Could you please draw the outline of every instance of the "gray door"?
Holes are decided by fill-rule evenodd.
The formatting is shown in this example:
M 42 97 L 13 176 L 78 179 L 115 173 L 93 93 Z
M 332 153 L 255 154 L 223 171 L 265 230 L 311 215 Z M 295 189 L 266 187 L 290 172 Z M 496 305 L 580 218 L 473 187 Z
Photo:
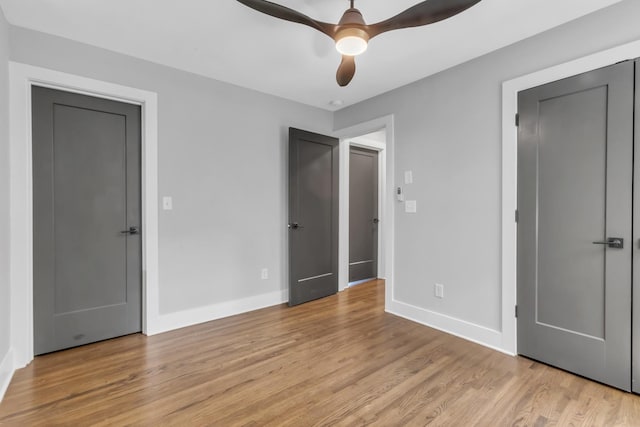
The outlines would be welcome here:
M 290 268 L 289 289 L 289 305 L 295 305 L 337 293 L 338 286 L 338 140 L 330 137 L 290 128 L 289 135 L 289 264 Z
M 518 193 L 518 350 L 521 354 L 625 390 L 631 390 L 631 298 L 633 143 L 633 115 L 634 63 L 626 62 L 528 90 L 519 94 Z M 602 243 L 624 239 L 623 245 Z
M 636 74 L 635 89 L 636 87 L 635 102 L 635 123 L 634 158 L 635 160 L 634 171 L 633 222 L 633 241 L 631 245 L 633 252 L 633 305 L 632 342 L 633 347 L 632 354 L 632 391 L 636 393 L 640 393 L 640 169 L 638 159 L 640 159 L 640 97 L 637 90 L 640 89 L 640 60 L 636 60 L 635 65 Z
M 141 240 L 138 231 L 141 225 L 140 138 L 140 107 L 132 105 L 34 86 L 32 93 L 33 140 L 34 298 L 34 347 L 36 355 L 141 331 Z
M 351 146 L 350 151 L 349 186 L 349 283 L 377 277 L 378 224 L 378 155 L 376 151 Z

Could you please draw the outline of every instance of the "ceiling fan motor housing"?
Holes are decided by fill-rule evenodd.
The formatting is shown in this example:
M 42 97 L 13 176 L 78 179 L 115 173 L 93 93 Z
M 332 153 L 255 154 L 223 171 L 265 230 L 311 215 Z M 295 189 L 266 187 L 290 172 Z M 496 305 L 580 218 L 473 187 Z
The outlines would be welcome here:
M 335 42 L 338 43 L 342 40 L 349 37 L 362 40 L 365 44 L 369 41 L 370 37 L 366 29 L 366 24 L 360 11 L 355 8 L 350 8 L 345 11 L 336 28 L 336 33 L 334 37 Z

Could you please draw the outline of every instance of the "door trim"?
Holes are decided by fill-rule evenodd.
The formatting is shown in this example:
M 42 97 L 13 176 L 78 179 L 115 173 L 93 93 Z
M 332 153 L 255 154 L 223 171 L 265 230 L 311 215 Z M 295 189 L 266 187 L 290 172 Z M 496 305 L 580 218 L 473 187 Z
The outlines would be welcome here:
M 42 86 L 141 106 L 142 190 L 142 331 L 149 336 L 156 332 L 159 316 L 158 267 L 158 213 L 157 98 L 156 93 L 11 61 L 9 65 L 10 83 L 10 236 L 11 344 L 14 354 L 14 364 L 16 368 L 25 366 L 34 358 L 33 341 L 33 218 L 31 111 L 31 86 Z
M 502 197 L 501 208 L 501 268 L 502 308 L 502 349 L 514 356 L 517 352 L 517 320 L 514 316 L 514 309 L 517 299 L 516 265 L 517 261 L 515 211 L 517 207 L 517 129 L 515 125 L 515 117 L 518 110 L 517 95 L 520 91 L 607 66 L 623 61 L 640 57 L 640 40 L 608 49 L 574 60 L 503 82 L 502 87 L 502 172 L 501 193 Z

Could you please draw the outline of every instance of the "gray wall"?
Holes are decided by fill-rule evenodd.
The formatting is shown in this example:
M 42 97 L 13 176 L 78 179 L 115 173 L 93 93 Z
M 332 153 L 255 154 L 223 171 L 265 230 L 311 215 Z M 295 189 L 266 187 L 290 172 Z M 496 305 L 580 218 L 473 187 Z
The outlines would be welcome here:
M 417 82 L 337 112 L 334 127 L 338 129 L 388 114 L 395 114 L 395 182 L 401 186 L 405 170 L 413 170 L 414 184 L 404 186 L 406 199 L 418 200 L 418 214 L 404 214 L 400 204 L 396 204 L 395 279 L 395 295 L 397 300 L 493 329 L 501 328 L 500 254 L 501 83 L 507 80 L 640 38 L 640 0 L 628 0 L 596 13 Z M 434 298 L 434 283 L 445 284 L 445 298 L 441 300 Z
M 331 113 L 101 49 L 21 28 L 11 27 L 11 60 L 157 92 L 159 105 L 159 196 L 173 196 L 174 211 L 160 211 L 159 227 L 160 275 L 160 312 L 164 314 L 280 291 L 286 288 L 286 153 L 287 127 L 292 126 L 326 133 L 332 130 L 333 118 Z M 260 280 L 260 269 L 269 268 L 269 280 Z
M 9 56 L 8 35 L 8 23 L 0 9 L 0 362 L 4 359 L 10 344 L 9 327 L 10 303 L 9 292 L 9 163 L 9 119 L 8 60 Z
M 494 329 L 500 329 L 500 94 L 503 81 L 600 50 L 640 38 L 640 1 L 628 0 L 597 13 L 428 78 L 332 114 L 316 109 L 90 46 L 20 28 L 10 27 L 12 60 L 157 92 L 159 96 L 159 195 L 174 196 L 174 211 L 160 211 L 160 300 L 162 314 L 284 290 L 286 270 L 286 129 L 289 125 L 325 133 L 388 114 L 396 114 L 396 182 L 400 183 L 405 169 L 414 171 L 414 184 L 405 186 L 406 198 L 418 200 L 418 214 L 408 215 L 399 210 L 396 216 L 395 296 L 398 300 Z M 6 37 L 0 37 L 0 91 L 6 91 Z M 6 206 L 0 204 L 0 238 L 7 234 Z M 0 165 L 0 198 L 7 190 L 7 168 Z M 445 300 L 432 297 L 435 282 L 445 284 Z M 6 128 L 0 138 L 0 162 L 6 162 Z M 6 96 L 0 96 L 0 125 L 7 119 Z M 6 263 L 6 243 L 0 243 L 0 268 Z M 262 266 L 270 269 L 270 280 L 259 280 Z M 7 292 L 6 275 L 0 274 L 0 292 Z M 0 326 L 0 355 L 6 340 Z M 0 19 L 0 31 L 5 31 L 6 23 Z

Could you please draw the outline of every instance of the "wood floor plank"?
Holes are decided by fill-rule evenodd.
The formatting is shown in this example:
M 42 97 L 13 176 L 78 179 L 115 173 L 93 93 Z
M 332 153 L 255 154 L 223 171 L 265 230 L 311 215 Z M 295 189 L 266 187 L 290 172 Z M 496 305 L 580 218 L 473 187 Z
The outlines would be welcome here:
M 588 426 L 640 426 L 640 398 L 527 359 L 505 355 L 384 312 L 384 281 L 373 281 L 329 297 L 292 308 L 280 305 L 150 337 L 133 335 L 38 357 L 27 367 L 16 372 L 0 408 L 0 425 L 32 426 L 47 425 L 99 426 L 134 425 L 296 426 L 414 426 L 432 425 L 455 426 Z

